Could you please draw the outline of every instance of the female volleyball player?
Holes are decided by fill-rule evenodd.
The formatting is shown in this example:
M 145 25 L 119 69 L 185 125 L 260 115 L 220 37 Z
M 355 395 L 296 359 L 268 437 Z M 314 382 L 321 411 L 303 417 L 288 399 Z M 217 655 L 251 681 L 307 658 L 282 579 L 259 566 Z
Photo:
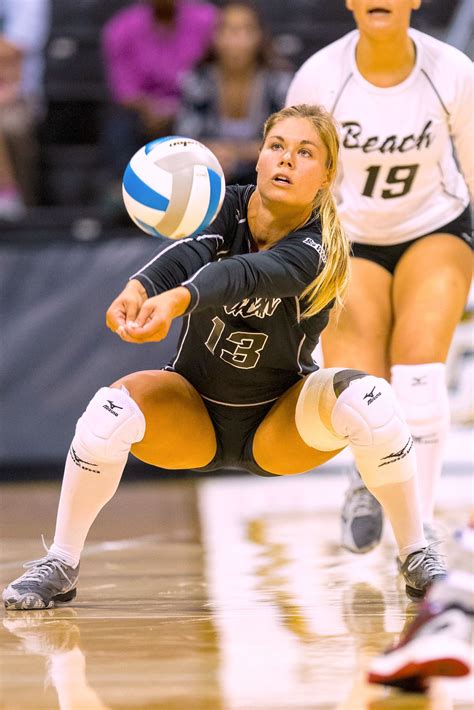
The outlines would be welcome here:
M 426 534 L 433 540 L 432 518 L 436 491 L 449 424 L 449 407 L 445 377 L 445 363 L 450 343 L 467 298 L 472 274 L 472 234 L 468 186 L 473 193 L 473 75 L 471 62 L 460 51 L 409 27 L 411 11 L 418 8 L 422 0 L 345 0 L 359 28 L 315 54 L 298 71 L 288 92 L 287 103 L 314 102 L 324 105 L 339 122 L 341 130 L 340 178 L 335 195 L 341 222 L 352 244 L 351 277 L 344 308 L 338 316 L 334 311 L 323 337 L 324 365 L 345 363 L 391 381 L 413 435 L 418 462 L 419 489 Z M 342 516 L 343 545 L 355 552 L 366 552 L 379 542 L 382 530 L 382 511 L 354 469 Z
M 347 445 L 351 446 L 364 480 L 380 501 L 393 525 L 408 593 L 421 596 L 432 581 L 445 573 L 435 550 L 426 544 L 417 499 L 414 455 L 410 433 L 387 382 L 361 371 L 338 368 L 319 370 L 310 357 L 332 306 L 343 290 L 348 274 L 348 245 L 339 224 L 331 194 L 338 153 L 338 137 L 331 116 L 318 107 L 304 105 L 285 109 L 269 117 L 257 166 L 257 186 L 230 186 L 218 219 L 200 236 L 172 243 L 135 275 L 107 311 L 107 326 L 127 342 L 140 343 L 165 339 L 173 318 L 185 316 L 177 354 L 165 369 L 133 373 L 98 391 L 79 420 L 65 468 L 54 541 L 46 557 L 32 563 L 28 572 L 4 589 L 3 598 L 9 609 L 39 608 L 75 597 L 80 555 L 91 524 L 117 488 L 130 451 L 141 460 L 163 468 L 209 470 L 236 466 L 263 475 L 286 475 L 307 471 L 325 462 Z

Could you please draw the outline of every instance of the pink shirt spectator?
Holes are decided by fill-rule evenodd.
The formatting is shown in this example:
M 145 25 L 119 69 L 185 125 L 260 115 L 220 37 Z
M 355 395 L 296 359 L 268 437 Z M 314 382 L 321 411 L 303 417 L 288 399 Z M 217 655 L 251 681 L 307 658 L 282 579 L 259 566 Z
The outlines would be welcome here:
M 157 112 L 174 113 L 178 108 L 180 96 L 180 81 L 182 74 L 193 67 L 203 57 L 210 45 L 215 27 L 217 11 L 210 3 L 178 2 L 176 19 L 172 28 L 157 24 L 151 6 L 146 4 L 136 4 L 126 8 L 112 17 L 104 27 L 103 46 L 109 87 L 114 100 L 121 103 L 132 101 L 144 96 L 156 103 Z

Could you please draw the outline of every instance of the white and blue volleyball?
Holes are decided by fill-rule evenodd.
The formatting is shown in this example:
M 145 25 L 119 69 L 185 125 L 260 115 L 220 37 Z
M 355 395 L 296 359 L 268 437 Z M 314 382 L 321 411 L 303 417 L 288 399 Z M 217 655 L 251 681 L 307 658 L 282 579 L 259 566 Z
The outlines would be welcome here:
M 124 203 L 131 219 L 147 234 L 175 239 L 193 236 L 207 227 L 216 217 L 222 205 L 225 192 L 225 180 L 222 168 L 212 151 L 196 140 L 178 136 L 170 136 L 151 141 L 133 155 L 124 173 L 122 186 Z

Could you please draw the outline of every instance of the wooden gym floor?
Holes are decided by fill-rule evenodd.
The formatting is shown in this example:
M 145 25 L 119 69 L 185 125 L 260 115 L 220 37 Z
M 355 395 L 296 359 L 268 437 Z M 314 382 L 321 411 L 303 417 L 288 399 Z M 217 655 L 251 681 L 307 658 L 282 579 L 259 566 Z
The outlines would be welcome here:
M 339 512 L 345 486 L 345 477 L 327 471 L 294 477 L 261 479 L 248 475 L 122 484 L 113 501 L 102 511 L 91 532 L 83 558 L 77 598 L 73 604 L 47 611 L 2 613 L 0 628 L 2 651 L 0 705 L 4 710 L 153 710 L 467 710 L 474 707 L 473 678 L 435 682 L 428 697 L 403 694 L 365 683 L 365 670 L 371 656 L 391 644 L 416 612 L 396 574 L 393 539 L 387 527 L 380 548 L 365 556 L 354 555 L 339 548 Z M 59 484 L 1 485 L 1 535 L 0 582 L 2 587 L 21 573 L 22 562 L 43 556 L 40 534 L 52 540 Z M 472 503 L 472 481 L 468 476 L 449 474 L 443 478 L 440 493 L 439 519 L 451 530 L 464 524 Z

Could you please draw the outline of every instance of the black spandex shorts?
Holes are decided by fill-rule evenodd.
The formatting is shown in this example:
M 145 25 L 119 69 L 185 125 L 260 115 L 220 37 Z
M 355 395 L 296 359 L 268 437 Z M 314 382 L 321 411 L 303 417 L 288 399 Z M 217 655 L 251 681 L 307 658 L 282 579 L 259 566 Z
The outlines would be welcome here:
M 474 242 L 472 230 L 472 219 L 469 205 L 459 216 L 449 223 L 438 228 L 430 232 L 403 243 L 385 246 L 368 244 L 354 243 L 351 246 L 352 256 L 372 261 L 378 264 L 393 274 L 398 263 L 405 252 L 409 249 L 412 244 L 421 239 L 432 234 L 443 233 L 451 234 L 461 239 L 474 249 Z
M 205 405 L 215 429 L 217 442 L 217 449 L 216 454 L 212 461 L 206 466 L 194 469 L 199 472 L 207 472 L 219 469 L 234 470 L 245 470 L 261 476 L 268 476 L 279 475 L 267 472 L 260 468 L 253 458 L 253 441 L 256 430 L 275 402 L 259 405 L 237 407 L 221 405 L 202 399 Z

